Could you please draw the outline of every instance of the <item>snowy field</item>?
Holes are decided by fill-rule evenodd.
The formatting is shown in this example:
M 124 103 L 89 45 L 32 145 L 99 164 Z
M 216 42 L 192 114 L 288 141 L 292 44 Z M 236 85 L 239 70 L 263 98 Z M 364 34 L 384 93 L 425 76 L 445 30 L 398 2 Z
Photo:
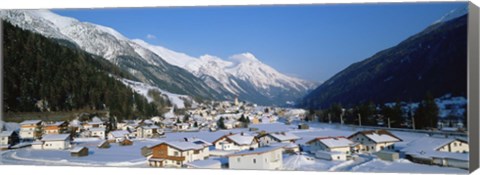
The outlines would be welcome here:
M 141 148 L 144 146 L 152 146 L 164 140 L 180 140 L 184 138 L 196 137 L 211 143 L 223 135 L 230 133 L 252 133 L 246 128 L 241 129 L 223 130 L 213 132 L 206 131 L 192 132 L 180 132 L 166 133 L 166 137 L 159 139 L 134 139 L 134 144 L 130 146 L 120 146 L 113 142 L 110 149 L 100 149 L 96 147 L 100 142 L 100 140 L 94 139 L 76 139 L 74 143 L 75 147 L 81 146 L 85 146 L 89 148 L 90 154 L 85 157 L 71 157 L 69 150 L 57 151 L 35 150 L 28 148 L 4 151 L 0 152 L 1 155 L 0 164 L 18 164 L 41 165 L 60 165 L 83 166 L 96 166 L 147 167 L 146 158 L 141 155 Z M 344 171 L 367 172 L 393 172 L 416 173 L 443 173 L 465 174 L 469 171 L 462 169 L 418 164 L 402 159 L 393 162 L 383 161 L 370 155 L 360 155 L 356 160 L 342 161 L 329 161 L 316 158 L 312 155 L 304 152 L 300 155 L 292 155 L 284 154 L 283 165 L 285 170 L 322 171 Z M 249 126 L 270 132 L 288 131 L 302 138 L 297 143 L 302 144 L 316 137 L 329 136 L 348 136 L 362 129 L 361 128 L 317 123 L 309 123 L 311 129 L 305 130 L 298 130 L 296 124 L 288 125 L 281 123 L 274 123 L 270 124 L 261 124 L 251 125 Z M 403 141 L 396 144 L 396 149 L 403 149 L 410 142 L 430 136 L 426 134 L 398 131 L 391 132 L 403 139 Z

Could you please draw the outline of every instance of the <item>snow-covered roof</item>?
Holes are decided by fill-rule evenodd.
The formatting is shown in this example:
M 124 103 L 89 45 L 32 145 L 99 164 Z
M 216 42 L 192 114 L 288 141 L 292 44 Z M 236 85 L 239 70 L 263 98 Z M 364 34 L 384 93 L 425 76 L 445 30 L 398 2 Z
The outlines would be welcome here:
M 449 152 L 437 151 L 438 148 L 447 144 L 455 140 L 456 139 L 448 138 L 440 138 L 430 137 L 426 136 L 408 143 L 406 147 L 400 151 L 406 154 L 407 154 L 418 157 L 427 158 L 437 157 L 438 158 L 449 158 L 461 160 L 467 160 L 468 162 L 469 154 L 463 153 L 457 153 Z
M 54 123 L 48 124 L 45 126 L 59 126 L 67 122 L 63 121 L 59 121 Z
M 319 137 L 321 138 L 316 138 L 306 143 L 310 143 L 314 141 L 318 141 L 324 145 L 330 148 L 345 147 L 349 147 L 354 143 L 348 139 L 344 137 Z
M 221 166 L 221 162 L 218 160 L 209 159 L 205 160 L 198 160 L 191 162 L 186 163 L 186 165 L 196 168 L 220 168 Z
M 277 150 L 283 148 L 282 146 L 265 146 L 267 147 L 263 147 L 257 148 L 253 150 L 245 150 L 232 154 L 228 155 L 228 157 L 235 156 L 239 156 L 255 154 L 261 154 Z
M 103 128 L 89 128 L 90 131 L 104 131 L 107 129 Z
M 142 126 L 139 128 L 146 129 L 159 129 L 159 127 L 155 125 L 151 125 L 153 126 Z
M 275 133 L 271 133 L 267 134 L 278 140 L 282 141 L 297 140 L 301 138 L 291 133 L 287 132 L 277 132 Z
M 37 124 L 41 122 L 41 120 L 26 120 L 22 122 L 21 121 L 20 125 L 26 125 Z
M 131 134 L 127 131 L 123 130 L 116 130 L 118 131 L 114 131 L 110 132 L 111 135 L 116 138 L 124 137 L 126 135 Z
M 88 122 L 85 124 L 94 125 L 99 125 L 104 123 L 101 121 L 90 121 L 92 122 Z
M 1 131 L 0 133 L 0 137 L 8 137 L 12 135 L 14 131 Z
M 254 138 L 254 136 L 248 135 L 244 133 L 239 133 L 237 134 L 227 135 L 226 137 L 232 141 L 239 145 L 249 145 L 253 142 Z
M 191 150 L 196 150 L 203 149 L 204 147 L 203 145 L 185 141 L 165 141 L 161 143 L 154 146 L 152 147 L 154 147 L 161 144 L 166 144 L 177 149 L 182 151 Z
M 80 152 L 82 149 L 87 148 L 85 147 L 76 147 L 74 148 L 69 152 L 76 153 Z
M 185 139 L 189 142 L 191 142 L 195 144 L 199 144 L 205 146 L 210 146 L 213 144 L 202 139 L 196 138 L 187 138 Z
M 360 131 L 356 133 L 349 137 L 350 138 L 358 134 L 362 134 L 376 143 L 393 142 L 397 142 L 402 141 L 402 140 L 388 131 L 386 130 L 370 130 L 366 131 Z
M 43 135 L 41 140 L 44 141 L 62 141 L 66 140 L 71 136 L 68 134 L 47 134 Z

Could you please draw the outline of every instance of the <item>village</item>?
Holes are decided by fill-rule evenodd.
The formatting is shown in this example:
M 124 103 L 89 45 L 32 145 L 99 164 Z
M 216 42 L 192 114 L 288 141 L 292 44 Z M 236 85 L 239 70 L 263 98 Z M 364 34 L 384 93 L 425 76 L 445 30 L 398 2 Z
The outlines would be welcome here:
M 84 117 L 69 121 L 56 121 L 26 120 L 10 128 L 6 127 L 0 134 L 1 155 L 0 164 L 68 165 L 79 166 L 116 166 L 182 168 L 291 170 L 352 171 L 368 172 L 413 171 L 420 169 L 425 172 L 458 173 L 467 172 L 469 162 L 468 157 L 469 149 L 467 135 L 460 132 L 420 131 L 396 129 L 385 127 L 374 127 L 345 125 L 336 123 L 320 123 L 316 121 L 305 121 L 307 111 L 302 109 L 263 107 L 236 100 L 225 101 L 212 105 L 201 104 L 191 109 L 185 110 L 185 115 L 176 115 L 172 110 L 163 116 L 147 119 L 112 121 L 104 117 Z M 405 165 L 418 168 L 404 169 Z

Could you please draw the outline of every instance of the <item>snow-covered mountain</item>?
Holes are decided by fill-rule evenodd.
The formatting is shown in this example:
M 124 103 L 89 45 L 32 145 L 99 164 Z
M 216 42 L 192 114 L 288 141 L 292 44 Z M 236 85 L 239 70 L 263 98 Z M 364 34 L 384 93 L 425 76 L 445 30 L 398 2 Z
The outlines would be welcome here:
M 262 104 L 283 104 L 287 101 L 292 101 L 298 99 L 315 87 L 314 83 L 285 75 L 258 60 L 252 53 L 245 53 L 234 55 L 226 59 L 222 59 L 211 55 L 206 55 L 196 58 L 183 53 L 177 52 L 164 47 L 151 45 L 141 40 L 131 40 L 111 28 L 86 22 L 79 21 L 73 18 L 61 16 L 47 10 L 0 10 L 0 17 L 19 27 L 39 33 L 45 36 L 65 41 L 92 54 L 99 55 L 112 62 L 144 82 L 175 93 L 214 99 L 228 99 L 238 95 L 240 99 Z
M 466 14 L 468 14 L 468 6 L 464 6 L 464 7 L 454 9 L 450 11 L 446 14 L 436 21 L 433 23 L 439 23 L 449 21 L 456 18 L 460 17 Z
M 280 89 L 284 92 L 287 92 L 299 94 L 304 93 L 315 87 L 314 83 L 293 77 L 287 76 L 279 72 L 273 68 L 261 62 L 251 53 L 243 53 L 230 56 L 227 60 L 211 55 L 204 55 L 198 58 L 193 57 L 186 54 L 170 50 L 160 46 L 151 45 L 140 39 L 132 40 L 142 46 L 149 49 L 161 57 L 169 63 L 185 69 L 204 80 L 212 87 L 221 87 L 241 98 L 250 93 L 252 88 L 263 96 L 269 98 L 274 98 L 279 94 L 274 92 L 276 89 Z

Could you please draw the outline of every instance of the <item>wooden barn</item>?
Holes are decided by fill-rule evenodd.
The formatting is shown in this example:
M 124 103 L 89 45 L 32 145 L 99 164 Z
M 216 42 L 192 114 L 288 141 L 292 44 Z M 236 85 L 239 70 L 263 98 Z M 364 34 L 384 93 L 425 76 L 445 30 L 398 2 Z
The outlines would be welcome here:
M 75 157 L 79 157 L 88 156 L 89 149 L 86 147 L 79 147 L 75 148 L 70 151 L 71 155 L 71 156 Z
M 110 143 L 106 140 L 104 141 L 103 141 L 98 145 L 96 146 L 101 149 L 106 149 L 110 148 Z

